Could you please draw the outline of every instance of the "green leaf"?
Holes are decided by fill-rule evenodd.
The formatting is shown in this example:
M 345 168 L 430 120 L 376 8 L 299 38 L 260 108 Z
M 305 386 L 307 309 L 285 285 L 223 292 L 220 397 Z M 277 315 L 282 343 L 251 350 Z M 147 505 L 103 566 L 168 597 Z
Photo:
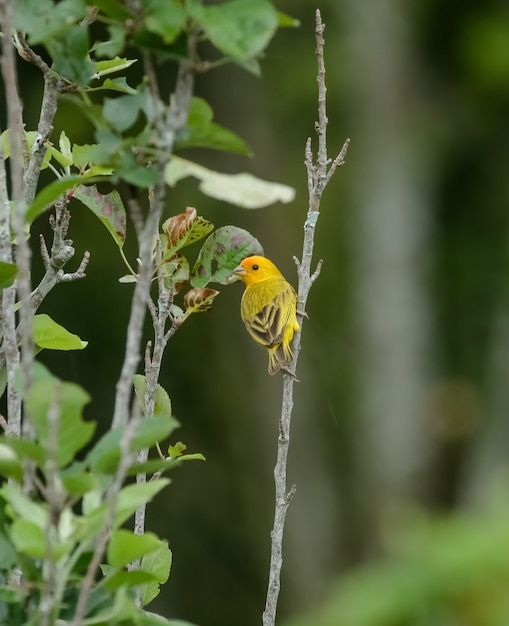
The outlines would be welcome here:
M 226 55 L 237 59 L 249 59 L 257 56 L 265 49 L 277 29 L 278 23 L 278 15 L 276 10 L 269 0 L 233 0 L 216 5 L 208 6 L 202 4 L 198 0 L 188 1 L 186 7 L 189 14 L 202 28 L 213 44 Z
M 14 282 L 16 278 L 17 272 L 17 268 L 16 264 L 0 261 L 0 289 L 5 289 L 11 286 Z
M 13 545 L 6 535 L 0 530 L 0 561 L 3 570 L 11 568 L 16 562 L 16 552 Z M 2 597 L 1 599 L 3 600 L 6 598 Z
M 60 164 L 64 165 L 71 165 L 73 161 L 72 158 L 72 154 L 70 141 L 66 135 L 64 130 L 62 131 L 59 138 L 59 145 L 60 153 L 65 161 Z
M 66 79 L 80 86 L 86 86 L 90 80 L 94 77 L 95 71 L 95 67 L 89 56 L 89 41 L 88 30 L 77 24 L 71 26 L 67 25 L 57 38 L 48 39 L 45 44 L 53 60 L 52 70 Z
M 95 490 L 99 488 L 99 481 L 93 474 L 85 470 L 85 463 L 82 462 L 78 463 L 74 463 L 70 466 L 61 472 L 61 479 L 64 486 L 68 493 L 73 496 L 81 496 L 88 492 Z
M 123 27 L 112 25 L 106 27 L 110 36 L 109 40 L 97 43 L 93 46 L 93 50 L 96 57 L 104 57 L 111 58 L 116 56 L 124 49 L 126 33 Z M 96 73 L 97 71 L 97 65 L 96 67 Z
M 138 277 L 131 274 L 128 274 L 123 276 L 118 279 L 120 283 L 125 283 L 123 284 L 131 283 L 135 283 L 138 281 Z
M 0 367 L 0 398 L 4 394 L 7 384 L 7 368 L 5 364 L 4 365 Z
M 263 249 L 258 241 L 249 232 L 234 226 L 225 226 L 218 229 L 208 237 L 201 249 L 191 275 L 191 284 L 195 287 L 203 287 L 210 282 L 217 282 L 221 284 L 228 284 L 234 268 L 246 257 L 256 254 L 263 255 Z
M 19 488 L 9 484 L 5 484 L 0 490 L 0 495 L 10 506 L 15 514 L 16 518 L 24 519 L 33 521 L 38 527 L 44 530 L 48 520 L 48 514 L 47 510 L 44 506 L 33 501 L 22 493 Z
M 151 552 L 157 549 L 162 542 L 154 533 L 146 532 L 142 535 L 135 534 L 131 531 L 123 529 L 118 529 L 112 535 L 109 542 L 107 552 L 107 559 L 109 564 L 117 568 L 121 568 Z
M 176 458 L 180 457 L 184 454 L 187 449 L 187 446 L 181 442 L 177 442 L 174 446 L 169 446 L 168 451 L 168 455 L 172 458 Z
M 22 482 L 23 476 L 23 467 L 14 450 L 9 446 L 3 443 L 0 443 L 0 474 L 5 477 L 12 478 L 18 482 Z
M 148 188 L 156 184 L 158 177 L 158 171 L 155 164 L 151 164 L 147 165 L 138 163 L 134 155 L 130 152 L 123 152 L 121 163 L 116 170 L 116 175 L 130 184 L 143 188 Z
M 251 151 L 245 142 L 234 133 L 212 122 L 213 114 L 212 110 L 206 101 L 198 97 L 194 97 L 191 102 L 186 126 L 177 138 L 176 144 L 176 148 L 202 147 L 228 151 L 251 156 Z
M 113 571 L 109 572 L 107 577 L 101 582 L 101 586 L 104 586 L 107 590 L 113 591 L 122 587 L 133 587 L 149 583 L 154 581 L 154 577 L 149 573 L 138 570 L 124 571 L 126 570 L 116 571 L 112 568 Z M 101 566 L 104 571 L 107 571 L 108 567 Z
M 157 472 L 164 473 L 174 469 L 181 464 L 171 459 L 152 458 L 142 463 L 135 462 L 128 470 L 128 476 L 135 476 L 142 473 L 149 474 L 153 474 Z
M 123 488 L 118 495 L 115 516 L 114 528 L 121 526 L 129 517 L 135 513 L 136 509 L 150 501 L 165 487 L 171 482 L 166 478 L 161 478 L 148 482 L 129 485 Z
M 172 410 L 171 401 L 167 392 L 160 384 L 156 384 L 154 411 L 153 416 L 171 416 Z M 137 374 L 133 376 L 133 382 L 136 394 L 142 408 L 142 412 L 146 415 L 145 406 L 146 384 L 146 377 L 143 375 Z
M 94 474 L 113 474 L 117 469 L 121 454 L 120 445 L 126 427 L 119 427 L 106 433 L 88 454 L 87 461 L 91 469 Z M 173 418 L 169 416 L 160 416 L 156 417 L 146 417 L 141 420 L 137 426 L 131 445 L 131 451 L 138 451 L 144 448 L 149 448 L 165 438 L 178 426 L 178 422 Z
M 75 454 L 89 442 L 95 430 L 95 424 L 91 422 L 84 422 L 82 418 L 83 407 L 90 401 L 89 395 L 79 386 L 73 383 L 66 383 L 54 378 L 35 382 L 29 389 L 26 402 L 27 410 L 36 433 L 39 444 L 48 450 L 48 439 L 54 434 L 50 432 L 50 428 L 56 428 L 57 432 L 56 461 L 60 468 L 68 464 L 74 459 Z M 50 422 L 50 416 L 56 413 L 55 423 Z
M 136 93 L 136 89 L 129 86 L 125 77 L 118 77 L 113 79 L 107 78 L 100 87 L 91 89 L 93 90 L 104 89 L 122 92 L 132 94 Z
M 160 35 L 163 40 L 166 44 L 173 43 L 176 39 L 185 25 L 186 19 L 186 15 L 181 0 L 142 0 L 141 4 L 144 10 L 145 18 L 145 24 L 148 31 Z
M 115 98 L 105 98 L 104 101 L 103 111 L 104 117 L 115 129 L 121 133 L 131 127 L 136 121 L 143 106 L 143 96 L 137 93 L 119 96 Z
M 101 12 L 114 19 L 115 20 L 124 21 L 132 18 L 132 15 L 121 0 L 94 0 L 93 4 L 99 8 Z
M 8 437 L 1 440 L 14 450 L 17 456 L 22 459 L 28 459 L 35 462 L 39 468 L 43 468 L 46 461 L 47 455 L 46 451 L 43 447 L 36 443 L 25 439 L 20 439 L 13 437 Z
M 62 0 L 56 4 L 49 0 L 19 0 L 12 5 L 15 9 L 14 16 L 14 29 L 26 32 L 29 36 L 30 44 L 34 45 L 40 43 L 56 36 L 71 25 L 76 23 L 86 16 L 86 3 L 82 0 Z
M 132 65 L 137 62 L 137 59 L 131 59 L 121 58 L 117 56 L 115 58 L 111 58 L 103 61 L 99 61 L 95 63 L 95 72 L 97 76 L 101 77 L 113 73 L 124 70 L 128 68 Z
M 45 158 L 48 162 L 53 158 L 63 167 L 66 168 L 73 164 L 73 160 L 70 142 L 63 130 L 59 140 L 59 151 L 49 143 L 47 147 Z
M 104 145 L 96 144 L 86 144 L 82 145 L 74 144 L 72 150 L 74 166 L 83 169 L 92 164 L 97 165 L 105 165 L 110 163 L 110 154 L 106 149 Z
M 66 351 L 71 350 L 83 350 L 89 343 L 81 340 L 77 335 L 73 334 L 68 331 L 45 314 L 39 314 L 34 316 L 33 321 L 33 336 L 35 344 L 41 348 L 45 349 L 60 350 Z
M 96 215 L 105 226 L 118 246 L 122 248 L 124 244 L 126 236 L 126 212 L 122 201 L 119 194 L 116 190 L 104 195 L 100 193 L 95 185 L 89 186 L 79 185 L 74 192 L 74 196 L 79 200 Z
M 54 181 L 47 185 L 37 194 L 32 202 L 29 206 L 26 213 L 26 219 L 28 223 L 32 223 L 38 215 L 39 215 L 49 208 L 59 196 L 73 188 L 81 182 L 85 180 L 85 178 L 81 176 L 68 176 Z
M 151 553 L 145 555 L 142 560 L 141 566 L 141 570 L 151 573 L 157 580 L 154 582 L 145 584 L 140 586 L 139 590 L 142 606 L 145 606 L 153 600 L 159 593 L 159 586 L 168 580 L 171 568 L 172 560 L 172 554 L 166 542 L 160 541 L 159 547 Z
M 301 26 L 300 21 L 278 10 L 278 27 L 285 27 L 296 28 Z
M 289 186 L 261 180 L 248 173 L 232 174 L 226 174 L 213 171 L 193 162 L 173 156 L 167 165 L 165 171 L 165 179 L 168 185 L 175 186 L 178 181 L 189 176 L 197 177 L 200 181 L 199 188 L 204 194 L 216 199 L 223 200 L 241 207 L 250 209 L 261 208 L 279 201 L 285 203 L 291 202 L 295 196 L 295 190 Z
M 15 519 L 12 524 L 11 529 L 11 538 L 17 550 L 35 558 L 45 558 L 47 554 L 45 534 L 43 529 L 36 523 L 27 519 Z

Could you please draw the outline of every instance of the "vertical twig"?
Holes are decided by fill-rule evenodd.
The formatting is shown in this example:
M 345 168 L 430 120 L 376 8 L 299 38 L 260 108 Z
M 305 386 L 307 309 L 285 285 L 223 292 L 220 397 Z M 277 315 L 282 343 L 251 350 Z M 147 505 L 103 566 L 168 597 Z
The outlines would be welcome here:
M 112 427 L 127 423 L 128 419 L 133 376 L 136 370 L 140 357 L 142 330 L 146 312 L 146 303 L 149 297 L 154 264 L 152 259 L 153 239 L 157 235 L 166 197 L 166 186 L 164 175 L 166 160 L 161 160 L 158 164 L 158 180 L 147 219 L 138 238 L 141 263 L 138 279 L 134 292 L 128 329 L 124 362 L 116 390 L 115 406 Z M 169 155 L 172 151 L 177 133 L 186 123 L 194 87 L 194 70 L 191 60 L 185 59 L 180 64 L 175 88 L 166 116 L 158 115 L 160 104 L 157 100 L 158 92 L 152 93 L 154 101 L 154 110 L 158 113 L 155 122 L 159 138 L 159 147 Z M 188 41 L 190 54 L 196 44 L 194 36 L 190 35 Z
M 22 36 L 18 34 L 12 39 L 12 10 L 15 3 L 11 0 L 0 0 L 0 17 L 3 34 L 1 65 L 5 91 L 10 150 L 10 186 L 14 209 L 11 217 L 8 205 L 7 182 L 3 157 L 0 175 L 0 256 L 3 261 L 16 263 L 18 269 L 16 285 L 3 291 L 2 304 L 3 356 L 6 362 L 8 381 L 7 391 L 9 434 L 19 436 L 22 430 L 21 415 L 21 394 L 14 388 L 13 379 L 21 359 L 22 373 L 22 384 L 25 389 L 29 386 L 34 350 L 32 335 L 31 281 L 30 274 L 31 252 L 25 232 L 25 222 L 26 208 L 35 196 L 42 162 L 46 149 L 46 142 L 52 131 L 52 123 L 57 104 L 58 84 L 46 63 L 28 47 Z M 44 72 L 45 86 L 37 137 L 31 156 L 28 153 L 23 122 L 23 112 L 18 90 L 15 47 L 24 59 L 37 65 Z M 21 304 L 19 315 L 19 332 L 16 334 L 14 305 L 16 290 Z M 14 260 L 11 245 L 13 237 L 16 242 L 16 251 Z M 21 355 L 18 347 L 21 342 Z
M 0 18 L 4 37 L 2 45 L 1 68 L 5 91 L 10 150 L 10 184 L 12 197 L 17 214 L 22 201 L 23 179 L 23 163 L 20 136 L 23 131 L 21 107 L 18 91 L 14 49 L 11 38 L 12 3 L 7 0 L 0 0 Z M 5 354 L 7 370 L 7 406 L 8 434 L 19 436 L 21 432 L 21 396 L 14 384 L 14 379 L 20 360 L 20 354 L 16 338 L 16 326 L 14 305 L 16 296 L 16 285 L 2 291 L 2 320 L 3 346 Z M 0 240 L 2 261 L 13 263 L 10 211 L 7 182 L 2 154 L 2 201 L 0 223 L 1 227 Z
M 325 68 L 323 51 L 324 45 L 324 27 L 319 10 L 316 10 L 316 33 L 318 72 L 318 120 L 315 125 L 315 130 L 318 136 L 318 146 L 316 162 L 314 164 L 311 146 L 311 139 L 306 140 L 305 161 L 308 179 L 309 206 L 304 228 L 302 260 L 295 259 L 298 269 L 298 313 L 302 320 L 305 316 L 305 308 L 311 286 L 318 277 L 322 262 L 318 262 L 315 272 L 311 272 L 315 230 L 319 215 L 322 193 L 338 166 L 343 165 L 350 140 L 346 140 L 338 156 L 331 162 L 327 156 L 326 133 L 327 126 Z M 287 463 L 290 435 L 290 429 L 293 406 L 293 391 L 296 367 L 301 346 L 301 329 L 296 333 L 293 344 L 294 358 L 288 373 L 283 373 L 283 388 L 282 405 L 279 428 L 277 459 L 274 471 L 275 487 L 275 511 L 273 527 L 271 534 L 271 553 L 269 577 L 265 610 L 263 614 L 263 626 L 274 626 L 280 589 L 280 578 L 282 566 L 282 549 L 285 521 L 287 510 L 296 489 L 294 484 L 288 491 L 287 484 Z
M 120 462 L 112 481 L 105 495 L 106 511 L 101 531 L 94 540 L 94 548 L 92 557 L 81 585 L 74 616 L 71 626 L 82 626 L 85 616 L 87 602 L 93 589 L 98 570 L 105 553 L 115 519 L 117 499 L 127 475 L 130 466 L 133 461 L 132 443 L 139 421 L 139 415 L 135 414 L 127 424 L 120 443 Z
M 40 612 L 40 626 L 51 626 L 55 622 L 61 599 L 58 595 L 59 591 L 59 585 L 57 585 L 57 565 L 54 550 L 55 529 L 59 526 L 60 517 L 65 501 L 65 497 L 58 468 L 58 439 L 60 427 L 62 386 L 61 382 L 57 381 L 54 388 L 54 394 L 47 415 L 48 426 L 47 447 L 47 455 L 45 471 L 46 477 L 46 500 L 49 506 L 48 517 L 45 532 L 46 555 L 43 561 L 42 573 L 43 577 L 43 583 L 39 608 Z

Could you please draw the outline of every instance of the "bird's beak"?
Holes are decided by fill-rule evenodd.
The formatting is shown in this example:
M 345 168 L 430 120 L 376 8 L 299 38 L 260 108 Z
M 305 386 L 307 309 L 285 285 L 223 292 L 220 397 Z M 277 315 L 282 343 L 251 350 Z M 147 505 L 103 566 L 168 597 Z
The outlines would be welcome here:
M 242 265 L 239 265 L 233 269 L 231 276 L 226 280 L 227 284 L 231 284 L 238 281 L 238 279 L 239 279 L 246 275 L 246 272 Z

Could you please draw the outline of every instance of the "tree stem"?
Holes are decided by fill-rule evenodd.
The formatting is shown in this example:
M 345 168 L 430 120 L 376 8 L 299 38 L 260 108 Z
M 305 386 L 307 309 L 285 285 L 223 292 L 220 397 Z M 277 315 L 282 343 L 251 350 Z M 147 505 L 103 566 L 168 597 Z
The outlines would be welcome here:
M 298 297 L 297 310 L 301 320 L 305 318 L 305 309 L 309 293 L 312 285 L 320 273 L 321 260 L 315 270 L 311 273 L 315 231 L 319 215 L 322 194 L 337 166 L 343 165 L 350 140 L 346 140 L 339 154 L 331 164 L 327 156 L 326 135 L 327 122 L 326 103 L 325 66 L 323 53 L 324 43 L 323 33 L 325 27 L 321 19 L 320 11 L 316 10 L 316 34 L 318 70 L 318 122 L 314 125 L 318 136 L 318 148 L 316 161 L 314 163 L 310 139 L 306 142 L 305 153 L 305 162 L 308 179 L 309 206 L 304 226 L 302 261 L 295 259 L 298 269 Z M 296 489 L 295 485 L 287 490 L 287 462 L 290 439 L 290 430 L 293 407 L 293 392 L 297 362 L 301 347 L 302 322 L 301 329 L 296 333 L 293 343 L 294 358 L 283 378 L 283 388 L 282 405 L 279 428 L 277 459 L 274 471 L 275 487 L 275 511 L 273 528 L 271 534 L 271 554 L 268 586 L 265 610 L 263 614 L 263 626 L 274 626 L 280 589 L 280 579 L 283 559 L 282 550 L 286 513 Z

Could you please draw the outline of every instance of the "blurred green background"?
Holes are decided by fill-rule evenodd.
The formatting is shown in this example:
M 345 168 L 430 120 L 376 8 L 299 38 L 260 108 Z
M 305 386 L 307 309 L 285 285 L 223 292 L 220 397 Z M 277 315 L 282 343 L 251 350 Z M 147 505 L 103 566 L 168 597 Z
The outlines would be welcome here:
M 508 625 L 509 540 L 507 498 L 509 375 L 509 5 L 504 0 L 449 0 L 323 0 L 320 7 L 325 25 L 330 157 L 336 156 L 347 136 L 352 141 L 346 162 L 325 191 L 316 236 L 315 258 L 324 260 L 322 272 L 311 292 L 303 333 L 290 452 L 289 481 L 298 488 L 288 513 L 279 615 L 300 625 Z M 168 344 L 161 383 L 169 391 L 181 428 L 178 434 L 192 452 L 202 451 L 208 461 L 187 464 L 173 476 L 173 483 L 148 509 L 148 527 L 169 540 L 175 558 L 170 579 L 153 605 L 154 611 L 205 626 L 253 626 L 260 623 L 265 599 L 273 510 L 273 469 L 276 452 L 282 379 L 266 375 L 266 355 L 249 338 L 238 315 L 242 286 L 223 288 L 211 313 L 192 317 Z M 243 136 L 254 150 L 253 159 L 205 152 L 198 156 L 205 165 L 229 172 L 245 171 L 296 187 L 295 202 L 255 211 L 240 210 L 201 195 L 191 180 L 169 191 L 166 217 L 192 206 L 217 226 L 234 223 L 255 235 L 291 283 L 297 280 L 292 255 L 300 255 L 307 204 L 307 180 L 303 162 L 306 137 L 313 136 L 317 105 L 314 15 L 317 5 L 306 0 L 279 0 L 276 7 L 300 20 L 301 28 L 278 31 L 263 60 L 260 80 L 235 67 L 224 67 L 199 78 L 196 92 L 213 106 L 216 121 Z M 42 354 L 55 373 L 80 383 L 94 396 L 86 414 L 107 430 L 111 421 L 115 385 L 121 366 L 132 287 L 118 282 L 125 269 L 109 234 L 89 212 L 75 204 L 70 231 L 79 257 L 87 248 L 92 256 L 86 280 L 58 286 L 48 297 L 42 310 L 90 343 L 85 352 Z M 85 143 L 90 130 L 65 103 L 57 116 L 56 134 L 64 127 L 72 142 Z M 42 82 L 35 69 L 22 65 L 25 110 L 35 121 Z M 36 222 L 33 235 L 50 232 L 45 215 Z M 132 260 L 136 254 L 132 230 L 126 251 Z

